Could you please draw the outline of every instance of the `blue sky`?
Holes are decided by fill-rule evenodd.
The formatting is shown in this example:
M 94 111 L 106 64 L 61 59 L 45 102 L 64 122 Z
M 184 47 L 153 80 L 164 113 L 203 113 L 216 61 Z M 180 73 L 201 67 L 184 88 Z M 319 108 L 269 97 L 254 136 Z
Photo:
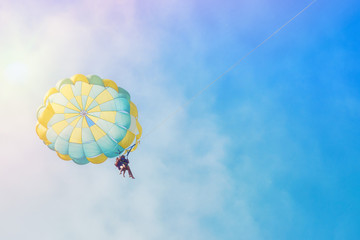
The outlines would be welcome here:
M 61 79 L 78 73 L 95 74 L 115 81 L 130 92 L 138 108 L 144 132 L 148 132 L 171 112 L 189 99 L 306 6 L 310 1 L 271 1 L 267 0 L 245 1 L 109 1 L 37 2 L 5 1 L 0 9 L 0 103 L 3 110 L 0 132 L 2 166 L 0 170 L 0 239 L 298 239 L 360 239 L 359 179 L 360 161 L 360 94 L 359 71 L 360 4 L 355 1 L 318 1 L 175 116 L 143 140 L 137 151 L 132 154 L 132 167 L 136 180 L 132 181 L 118 176 L 111 159 L 100 165 L 79 166 L 61 160 L 38 139 L 35 133 L 35 113 L 46 91 Z

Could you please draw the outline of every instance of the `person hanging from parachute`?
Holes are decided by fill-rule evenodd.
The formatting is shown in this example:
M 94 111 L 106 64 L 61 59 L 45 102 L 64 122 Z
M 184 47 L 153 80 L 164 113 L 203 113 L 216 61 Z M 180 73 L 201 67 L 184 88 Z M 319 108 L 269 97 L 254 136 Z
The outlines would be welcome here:
M 126 156 L 125 154 L 117 157 L 114 165 L 120 170 L 119 175 L 123 174 L 123 177 L 125 177 L 126 170 L 127 172 L 128 170 L 129 178 L 135 179 L 130 168 L 129 163 L 128 156 L 131 151 L 136 144 L 135 144 L 131 146 L 129 150 L 126 151 Z
M 115 166 L 120 170 L 119 174 L 121 175 L 122 173 L 124 178 L 125 176 L 126 171 L 128 171 L 129 177 L 135 179 L 130 168 L 129 164 L 129 160 L 123 155 L 122 155 L 116 158 Z

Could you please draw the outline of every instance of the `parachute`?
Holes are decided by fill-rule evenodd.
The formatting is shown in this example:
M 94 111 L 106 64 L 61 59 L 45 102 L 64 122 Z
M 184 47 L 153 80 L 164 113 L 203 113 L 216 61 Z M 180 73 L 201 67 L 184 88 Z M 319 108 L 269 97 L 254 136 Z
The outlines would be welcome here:
M 108 158 L 112 158 L 117 156 L 125 151 L 131 146 L 130 151 L 134 151 L 138 146 L 142 132 L 142 128 L 138 121 L 138 113 L 136 105 L 130 99 L 130 94 L 125 90 L 117 85 L 114 81 L 107 79 L 101 79 L 99 76 L 93 75 L 86 76 L 78 74 L 70 78 L 64 79 L 58 82 L 55 88 L 51 88 L 44 97 L 43 105 L 38 108 L 37 116 L 36 132 L 40 139 L 63 160 L 72 160 L 78 164 L 86 164 L 90 162 L 97 164 L 104 162 Z

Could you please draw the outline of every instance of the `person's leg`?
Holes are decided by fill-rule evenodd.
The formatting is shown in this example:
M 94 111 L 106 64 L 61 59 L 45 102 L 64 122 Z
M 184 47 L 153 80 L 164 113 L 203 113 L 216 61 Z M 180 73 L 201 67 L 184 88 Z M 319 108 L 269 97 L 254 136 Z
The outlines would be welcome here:
M 125 172 L 126 170 L 124 165 L 123 164 L 120 168 L 120 173 L 119 173 L 121 176 L 122 172 L 124 177 L 125 177 Z
M 128 171 L 129 173 L 129 177 L 135 179 L 133 175 L 129 166 L 127 166 Z

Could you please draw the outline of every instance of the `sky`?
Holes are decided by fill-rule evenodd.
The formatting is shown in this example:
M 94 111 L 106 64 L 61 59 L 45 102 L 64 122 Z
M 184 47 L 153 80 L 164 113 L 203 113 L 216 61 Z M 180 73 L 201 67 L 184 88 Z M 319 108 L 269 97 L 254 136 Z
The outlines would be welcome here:
M 3 0 L 0 4 L 0 159 L 0 239 L 110 239 L 360 239 L 360 78 L 360 3 L 354 0 L 334 1 L 319 0 L 189 104 L 183 107 L 190 99 L 311 2 L 303 0 L 256 0 L 250 1 L 220 0 L 165 0 L 143 1 L 136 0 L 48 1 L 17 1 Z M 138 107 L 140 122 L 146 135 L 136 151 L 130 155 L 131 167 L 136 180 L 120 177 L 111 158 L 101 165 L 89 164 L 82 166 L 59 159 L 56 154 L 45 146 L 35 133 L 36 113 L 46 92 L 60 80 L 79 73 L 111 79 L 130 92 L 132 100 Z M 156 128 L 169 114 L 180 107 L 180 111 Z

